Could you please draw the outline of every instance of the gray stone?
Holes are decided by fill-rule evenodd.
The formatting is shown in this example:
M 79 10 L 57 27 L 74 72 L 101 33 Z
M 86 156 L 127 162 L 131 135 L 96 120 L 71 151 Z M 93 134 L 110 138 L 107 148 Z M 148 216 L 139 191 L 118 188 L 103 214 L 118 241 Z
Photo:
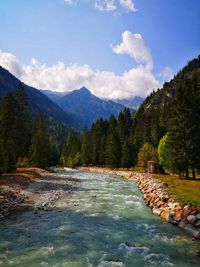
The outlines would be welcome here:
M 183 221 L 182 219 L 178 225 L 181 229 L 184 229 L 187 224 L 186 220 L 184 218 Z
M 187 224 L 184 229 L 184 230 L 190 234 L 197 239 L 199 239 L 200 237 L 200 229 L 195 228 L 192 224 Z
M 194 215 L 189 215 L 187 218 L 188 222 L 191 222 L 189 223 L 194 224 L 196 220 L 196 216 Z
M 200 220 L 200 214 L 199 212 L 196 216 L 196 219 Z

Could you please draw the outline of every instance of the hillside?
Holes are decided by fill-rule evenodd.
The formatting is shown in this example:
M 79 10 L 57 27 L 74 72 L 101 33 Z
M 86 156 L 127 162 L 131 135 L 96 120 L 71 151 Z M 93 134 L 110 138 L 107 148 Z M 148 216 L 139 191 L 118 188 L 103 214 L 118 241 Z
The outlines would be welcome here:
M 37 113 L 42 113 L 46 120 L 51 121 L 55 121 L 64 123 L 68 123 L 69 121 L 67 115 L 59 106 L 38 90 L 23 83 L 23 87 L 25 92 L 28 97 L 28 99 L 31 110 L 33 117 L 35 117 Z M 7 94 L 9 92 L 14 92 L 20 84 L 20 80 L 18 79 L 8 71 L 0 66 L 0 96 L 1 98 Z
M 178 72 L 170 82 L 166 82 L 163 86 L 163 88 L 159 89 L 155 92 L 151 93 L 145 100 L 141 106 L 136 114 L 135 121 L 135 144 L 138 146 L 146 142 L 152 143 L 156 146 L 158 145 L 159 141 L 162 137 L 167 131 L 169 124 L 169 120 L 171 116 L 171 110 L 174 99 L 176 95 L 177 88 L 181 87 L 183 82 L 188 78 L 192 83 L 196 77 L 200 81 L 200 55 L 198 57 L 188 62 L 186 66 Z

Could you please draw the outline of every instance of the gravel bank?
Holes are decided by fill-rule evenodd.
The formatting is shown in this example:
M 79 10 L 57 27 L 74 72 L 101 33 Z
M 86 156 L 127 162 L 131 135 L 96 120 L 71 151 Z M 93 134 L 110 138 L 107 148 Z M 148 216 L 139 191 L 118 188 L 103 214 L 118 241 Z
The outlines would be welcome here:
M 54 169 L 53 173 L 45 170 L 36 168 L 32 169 L 26 168 L 24 169 L 20 169 L 20 171 L 26 174 L 29 174 L 29 177 L 30 178 L 30 173 L 34 171 L 34 179 L 27 178 L 25 185 L 24 186 L 24 181 L 21 183 L 24 177 L 23 175 L 19 177 L 15 182 L 13 179 L 12 183 L 5 181 L 3 185 L 0 185 L 0 220 L 12 213 L 17 209 L 22 208 L 33 208 L 35 213 L 40 210 L 46 210 L 51 207 L 56 207 L 56 202 L 59 198 L 65 194 L 70 194 L 77 190 L 79 182 L 79 179 L 73 179 L 65 172 L 61 169 Z

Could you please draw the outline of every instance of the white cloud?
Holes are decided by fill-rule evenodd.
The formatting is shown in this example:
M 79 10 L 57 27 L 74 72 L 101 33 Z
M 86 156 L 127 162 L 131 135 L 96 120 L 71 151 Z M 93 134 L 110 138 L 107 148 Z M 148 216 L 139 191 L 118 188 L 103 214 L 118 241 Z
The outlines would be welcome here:
M 116 8 L 115 0 L 98 0 L 94 3 L 96 4 L 94 5 L 96 10 L 103 11 L 107 11 L 107 12 L 116 10 L 117 6 Z
M 173 78 L 173 74 L 174 74 L 172 69 L 169 67 L 165 67 L 159 74 L 159 76 L 165 80 L 166 81 L 168 81 Z
M 137 11 L 135 7 L 134 1 L 132 0 L 94 0 L 88 0 L 84 2 L 86 3 L 93 4 L 96 10 L 100 11 L 101 12 L 110 12 L 115 11 L 120 7 L 128 11 L 129 12 L 133 12 Z M 80 1 L 81 0 L 63 0 L 66 5 L 71 5 L 71 6 Z
M 73 64 L 66 66 L 62 61 L 50 66 L 43 64 L 33 57 L 28 65 L 24 65 L 20 64 L 17 58 L 13 54 L 0 51 L 0 65 L 6 68 L 20 79 L 27 84 L 40 89 L 49 89 L 56 91 L 66 92 L 85 86 L 89 88 L 96 96 L 109 99 L 126 98 L 137 96 L 145 97 L 154 89 L 156 89 L 162 85 L 155 77 L 152 72 L 152 58 L 149 49 L 145 46 L 143 38 L 140 34 L 133 34 L 127 31 L 122 34 L 122 43 L 114 47 L 113 46 L 113 51 L 118 54 L 126 54 L 132 57 L 136 61 L 137 65 L 129 70 L 124 72 L 122 75 L 118 75 L 111 71 L 95 71 L 88 64 L 81 65 L 77 64 Z
M 135 7 L 135 5 L 133 1 L 131 0 L 119 0 L 119 2 L 123 8 L 124 7 L 127 11 L 133 11 L 131 12 L 137 11 Z
M 75 1 L 73 0 L 64 0 L 65 4 L 69 5 L 73 5 Z
M 22 76 L 21 75 L 21 67 L 19 63 L 17 58 L 13 54 L 5 52 L 2 52 L 0 49 L 0 65 L 7 69 L 12 73 L 18 77 Z
M 149 48 L 147 47 L 146 46 L 141 34 L 136 33 L 134 34 L 128 31 L 125 31 L 122 35 L 122 43 L 118 45 L 114 46 L 112 46 L 112 50 L 117 54 L 125 54 L 131 57 L 138 63 L 145 64 L 148 68 L 152 69 L 153 66 L 151 53 Z

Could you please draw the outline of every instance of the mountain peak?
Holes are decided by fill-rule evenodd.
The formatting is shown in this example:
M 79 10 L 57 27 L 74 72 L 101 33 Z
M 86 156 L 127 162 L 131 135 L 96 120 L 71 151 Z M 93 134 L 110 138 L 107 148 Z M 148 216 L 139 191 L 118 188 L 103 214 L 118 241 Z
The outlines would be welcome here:
M 80 92 L 83 93 L 91 94 L 90 90 L 84 86 L 83 87 L 79 88 L 81 89 L 75 90 Z

